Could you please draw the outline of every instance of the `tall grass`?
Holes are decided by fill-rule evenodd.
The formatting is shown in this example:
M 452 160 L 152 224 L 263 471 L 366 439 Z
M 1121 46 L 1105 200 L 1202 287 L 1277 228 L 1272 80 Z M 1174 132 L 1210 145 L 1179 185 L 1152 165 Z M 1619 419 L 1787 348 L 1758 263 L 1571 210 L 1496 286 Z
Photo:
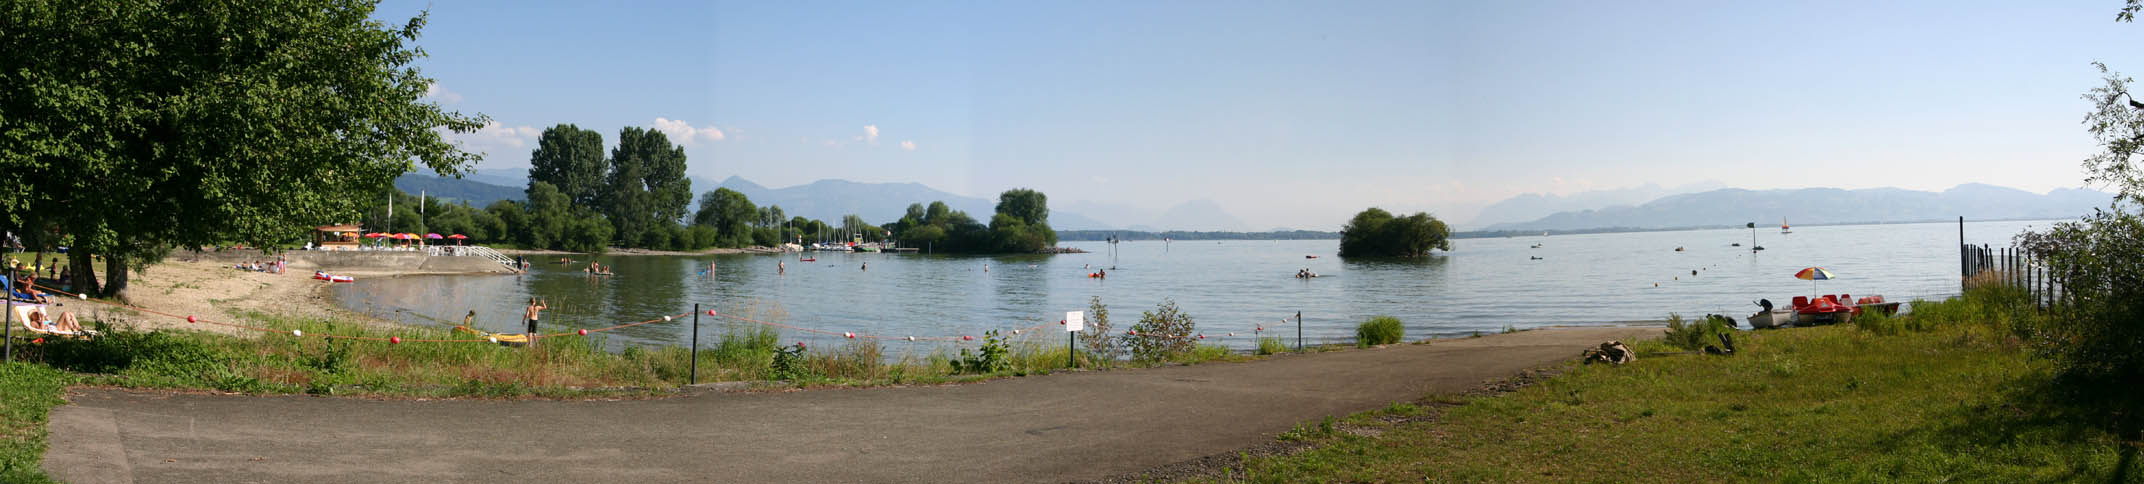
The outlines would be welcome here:
M 1719 336 L 1733 331 L 1725 319 L 1712 317 L 1696 320 L 1686 320 L 1678 314 L 1671 314 L 1667 320 L 1667 329 L 1662 339 L 1662 343 L 1668 346 L 1685 350 L 1699 350 L 1709 345 L 1720 345 Z
M 1404 327 L 1401 321 L 1391 316 L 1374 316 L 1358 325 L 1357 332 L 1358 345 L 1363 347 L 1398 343 L 1404 339 Z
M 1269 355 L 1283 353 L 1289 351 L 1284 342 L 1278 337 L 1261 337 L 1258 341 L 1258 346 L 1256 352 L 1259 355 Z

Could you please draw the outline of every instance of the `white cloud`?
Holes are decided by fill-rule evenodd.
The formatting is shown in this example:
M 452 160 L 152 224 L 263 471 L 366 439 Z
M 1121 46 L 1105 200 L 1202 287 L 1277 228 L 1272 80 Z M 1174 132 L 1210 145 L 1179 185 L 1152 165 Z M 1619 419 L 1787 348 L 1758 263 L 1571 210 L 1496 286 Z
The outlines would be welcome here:
M 455 133 L 442 128 L 438 128 L 445 138 L 465 151 L 485 154 L 487 161 L 526 155 L 525 151 L 536 137 L 540 135 L 541 129 L 529 126 L 507 126 L 495 120 L 489 122 L 474 132 L 466 133 Z
M 878 137 L 879 137 L 879 128 L 875 125 L 868 125 L 864 126 L 864 141 L 875 145 Z
M 904 151 L 914 151 L 916 148 L 916 144 L 912 141 L 905 140 L 900 142 L 899 147 Z
M 1106 184 L 1109 182 L 1109 178 L 1101 176 L 1092 176 L 1090 180 L 1096 184 Z
M 690 145 L 700 140 L 714 142 L 726 139 L 725 133 L 715 126 L 693 127 L 689 122 L 658 117 L 654 121 L 652 128 L 664 133 L 675 142 L 681 145 Z
M 435 99 L 442 104 L 454 104 L 463 101 L 463 95 L 448 90 L 435 81 L 428 84 L 426 97 Z

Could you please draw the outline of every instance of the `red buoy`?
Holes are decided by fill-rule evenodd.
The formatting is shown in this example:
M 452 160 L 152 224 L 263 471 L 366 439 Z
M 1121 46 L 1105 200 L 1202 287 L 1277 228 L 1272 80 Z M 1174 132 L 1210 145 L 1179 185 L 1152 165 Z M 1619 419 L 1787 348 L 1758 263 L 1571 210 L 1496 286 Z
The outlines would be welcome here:
M 581 329 L 579 330 L 578 331 L 578 335 L 582 336 L 586 336 L 589 332 L 585 329 Z
M 964 335 L 962 337 L 963 341 L 971 341 L 974 339 L 972 336 Z
M 857 336 L 852 332 L 846 332 L 845 331 L 844 336 L 849 339 L 853 339 Z
M 190 315 L 186 317 L 186 319 L 188 323 L 193 323 L 197 322 L 197 320 L 195 316 Z
M 397 344 L 401 343 L 401 338 L 397 336 L 393 337 L 390 337 L 390 344 Z

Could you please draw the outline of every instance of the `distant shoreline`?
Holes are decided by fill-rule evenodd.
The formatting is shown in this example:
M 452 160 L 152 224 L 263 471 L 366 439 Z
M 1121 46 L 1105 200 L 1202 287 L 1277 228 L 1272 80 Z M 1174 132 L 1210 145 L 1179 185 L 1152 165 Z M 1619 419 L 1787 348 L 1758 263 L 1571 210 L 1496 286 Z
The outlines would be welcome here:
M 1059 232 L 1061 241 L 1104 241 L 1113 236 L 1118 240 L 1137 241 L 1170 239 L 1179 241 L 1202 240 L 1339 240 L 1339 233 L 1301 230 L 1280 232 L 1220 232 L 1178 231 L 1156 232 L 1148 231 L 1078 230 Z M 1723 224 L 1719 225 L 1685 226 L 1652 228 L 1622 227 L 1547 230 L 1532 229 L 1456 231 L 1451 234 L 1450 239 L 1467 239 L 1551 235 L 1572 235 L 1687 231 L 1745 228 L 1743 225 Z M 1805 227 L 1876 225 L 1898 225 L 1936 223 L 1956 223 L 1956 218 L 1912 221 L 1873 221 L 1814 223 L 1798 224 Z M 2027 218 L 2001 218 L 1997 219 L 1968 219 L 1967 222 L 2062 221 L 2071 219 Z
M 1571 230 L 1537 230 L 1523 229 L 1492 231 L 1474 231 L 1456 232 L 1452 234 L 1451 239 L 1533 236 L 1543 233 L 1550 235 L 1572 235 L 1622 233 L 1664 232 L 1728 229 L 1745 229 L 1746 225 L 1727 224 L 1722 225 L 1687 226 L 1658 228 L 1615 227 Z M 1805 227 L 1880 225 L 1901 225 L 1939 223 L 1956 223 L 1958 219 L 1937 219 L 1933 220 L 1903 221 L 1873 221 L 1796 224 Z M 2034 221 L 2061 221 L 2070 219 L 2028 218 L 2001 218 L 1999 219 L 1967 219 L 1968 223 Z M 1759 228 L 1766 228 L 1769 224 L 1760 224 Z

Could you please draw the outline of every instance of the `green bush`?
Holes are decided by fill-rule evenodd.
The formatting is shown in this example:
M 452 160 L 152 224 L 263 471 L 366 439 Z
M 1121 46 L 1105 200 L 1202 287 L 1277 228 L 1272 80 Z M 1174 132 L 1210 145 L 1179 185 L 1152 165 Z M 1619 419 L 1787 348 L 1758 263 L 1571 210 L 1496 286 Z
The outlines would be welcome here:
M 1404 327 L 1401 321 L 1391 316 L 1374 316 L 1360 324 L 1357 329 L 1357 342 L 1359 347 L 1399 343 L 1404 339 Z
M 810 375 L 805 364 L 805 345 L 800 342 L 795 345 L 775 348 L 770 366 L 770 377 L 779 380 L 800 380 Z
M 1125 339 L 1126 345 L 1134 359 L 1147 362 L 1164 361 L 1191 351 L 1197 342 L 1194 336 L 1196 326 L 1192 317 L 1181 312 L 1174 300 L 1165 299 L 1154 311 L 1144 312 Z
M 1263 337 L 1259 339 L 1257 353 L 1259 355 L 1269 355 L 1282 353 L 1289 350 L 1279 337 Z
M 1006 370 L 1010 367 L 1008 357 L 1009 349 L 1005 340 L 1001 339 L 997 330 L 992 330 L 985 333 L 984 343 L 978 351 L 972 352 L 965 347 L 960 350 L 960 357 L 953 361 L 955 370 L 962 373 L 989 374 Z
M 1123 351 L 1123 341 L 1113 332 L 1108 309 L 1097 295 L 1090 298 L 1090 307 L 1086 316 L 1085 327 L 1081 338 L 1086 350 L 1093 358 L 1103 361 L 1114 361 Z
M 1671 314 L 1667 321 L 1667 330 L 1661 341 L 1667 345 L 1684 350 L 1699 350 L 1709 345 L 1717 345 L 1721 342 L 1718 335 L 1733 332 L 1732 328 L 1724 317 L 1708 316 L 1704 319 L 1686 321 L 1678 314 Z

